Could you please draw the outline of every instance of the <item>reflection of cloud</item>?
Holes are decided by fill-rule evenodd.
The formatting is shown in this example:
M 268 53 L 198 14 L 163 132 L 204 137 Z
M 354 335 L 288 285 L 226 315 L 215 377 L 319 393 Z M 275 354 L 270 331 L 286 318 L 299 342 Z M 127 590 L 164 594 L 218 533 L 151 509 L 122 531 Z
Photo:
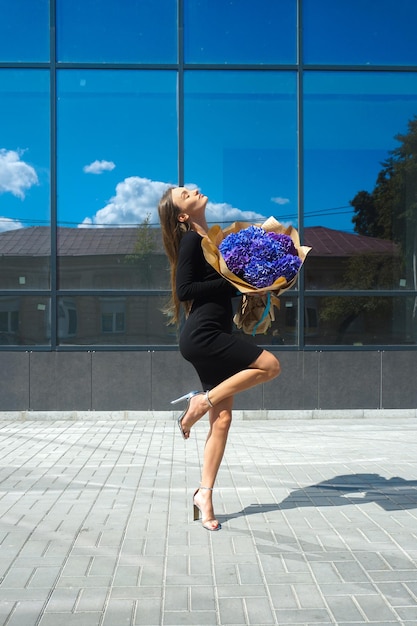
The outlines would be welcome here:
M 114 163 L 110 161 L 103 160 L 99 161 L 100 160 L 96 160 L 90 164 L 83 167 L 83 171 L 86 173 L 96 174 L 100 174 L 106 171 L 112 171 L 116 167 Z
M 149 215 L 151 224 L 159 224 L 157 209 L 160 198 L 170 185 L 161 181 L 156 181 L 134 176 L 125 179 L 116 186 L 116 193 L 105 207 L 99 210 L 92 218 L 88 217 L 84 219 L 80 227 L 114 225 L 119 226 L 142 223 Z M 237 220 L 243 220 L 250 221 L 264 219 L 261 214 L 249 211 L 242 211 L 225 203 L 216 203 L 208 202 L 206 215 L 209 222 L 231 222 Z M 188 188 L 194 188 L 197 186 L 189 183 Z
M 135 176 L 127 178 L 116 185 L 116 194 L 111 198 L 109 203 L 103 208 L 98 211 L 93 218 L 85 218 L 81 226 L 100 225 L 116 225 L 137 224 L 142 223 L 150 214 L 150 223 L 158 223 L 157 206 L 162 195 L 169 185 L 165 183 Z
M 24 190 L 28 189 L 32 186 L 38 183 L 38 178 L 35 169 L 25 162 L 20 160 L 21 152 L 12 150 L 0 149 L 0 193 L 10 192 L 15 196 L 24 199 L 25 195 Z
M 207 221 L 210 223 L 229 222 L 238 221 L 245 221 L 264 220 L 265 218 L 262 214 L 252 211 L 243 211 L 232 206 L 226 203 L 214 203 L 208 202 L 206 213 Z
M 19 221 L 4 217 L 0 217 L 0 232 L 4 232 L 23 228 L 23 224 Z
M 279 197 L 273 197 L 272 196 L 271 201 L 279 205 L 284 205 L 289 203 L 291 201 L 287 198 Z

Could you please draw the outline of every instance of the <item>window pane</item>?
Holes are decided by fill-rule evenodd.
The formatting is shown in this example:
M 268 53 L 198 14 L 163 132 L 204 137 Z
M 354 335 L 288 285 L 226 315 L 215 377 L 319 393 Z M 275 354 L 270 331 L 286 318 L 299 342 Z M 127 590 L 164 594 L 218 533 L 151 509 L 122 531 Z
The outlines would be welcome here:
M 163 248 L 160 230 L 142 225 L 135 228 L 58 228 L 59 267 L 60 289 L 169 289 L 168 261 Z
M 417 20 L 417 3 L 413 0 L 340 0 L 303 0 L 303 40 L 304 62 L 309 63 L 379 65 L 415 65 L 417 61 L 416 33 L 415 28 Z
M 246 335 L 246 340 L 251 340 L 258 345 L 291 346 L 298 344 L 298 325 L 299 313 L 298 309 L 299 301 L 297 296 L 284 295 L 280 297 L 280 310 L 274 308 L 274 315 L 275 319 L 271 324 L 270 328 L 264 334 L 259 334 L 254 337 Z
M 131 345 L 135 346 L 146 345 L 174 345 L 178 342 L 177 329 L 173 326 L 167 326 L 167 318 L 163 313 L 163 309 L 167 302 L 168 297 L 163 295 L 143 295 L 145 296 L 111 297 L 85 296 L 63 297 L 59 299 L 58 334 L 58 340 L 61 345 Z
M 177 2 L 173 0 L 130 0 L 122 4 L 117 0 L 57 0 L 57 40 L 58 60 L 62 62 L 152 63 L 176 63 Z
M 49 73 L 42 70 L 5 70 L 0 70 L 0 257 L 0 289 L 32 289 L 49 288 L 50 249 L 50 184 L 49 180 L 50 160 L 49 107 Z
M 177 147 L 176 76 L 175 72 L 97 71 L 62 70 L 59 74 L 58 133 L 58 207 L 59 229 L 58 239 L 60 288 L 158 288 L 166 285 L 166 261 L 154 227 L 158 224 L 157 204 L 168 183 L 177 179 Z M 154 254 L 159 255 L 156 270 L 147 257 Z M 121 226 L 124 232 L 116 232 Z
M 417 85 L 414 74 L 400 73 L 307 72 L 304 79 L 305 93 L 304 109 L 305 121 L 304 139 L 305 147 L 304 158 L 305 226 L 304 243 L 313 247 L 305 265 L 306 287 L 350 289 L 403 288 L 415 289 L 416 281 L 413 262 L 416 246 L 417 207 L 415 203 L 417 171 L 416 137 Z
M 184 0 L 184 43 L 186 63 L 256 63 L 287 64 L 296 62 L 296 0 L 281 0 L 275 3 L 268 0 L 258 0 L 255 7 L 252 0 L 234 0 L 216 3 L 215 9 L 211 0 Z
M 49 345 L 50 341 L 50 302 L 49 298 L 42 296 L 0 296 L 0 346 L 20 346 Z
M 49 62 L 49 0 L 5 0 L 1 0 L 0 6 L 2 18 L 0 20 L 0 62 Z
M 355 296 L 344 296 L 314 297 L 308 298 L 308 307 L 316 309 L 318 322 L 317 333 L 310 335 L 306 333 L 306 345 L 354 345 L 358 346 L 367 345 L 415 345 L 417 338 L 416 301 L 415 297 L 391 297 Z
M 185 74 L 185 183 L 198 185 L 210 199 L 207 214 L 209 222 L 229 223 L 235 220 L 259 221 L 272 215 L 280 221 L 291 222 L 296 226 L 298 205 L 297 190 L 297 134 L 296 111 L 296 82 L 294 72 L 214 72 L 192 71 Z

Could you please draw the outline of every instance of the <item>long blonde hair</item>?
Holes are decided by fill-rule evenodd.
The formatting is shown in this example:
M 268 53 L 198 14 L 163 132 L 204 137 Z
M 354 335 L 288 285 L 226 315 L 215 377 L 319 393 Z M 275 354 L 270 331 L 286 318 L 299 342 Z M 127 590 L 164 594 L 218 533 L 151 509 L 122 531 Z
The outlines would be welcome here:
M 188 231 L 190 227 L 188 223 L 178 221 L 178 216 L 179 210 L 173 201 L 172 194 L 173 187 L 169 187 L 159 201 L 158 211 L 164 248 L 168 258 L 170 266 L 170 275 L 171 297 L 163 312 L 169 316 L 169 324 L 174 324 L 178 325 L 180 321 L 181 304 L 177 296 L 176 289 L 176 275 L 180 241 L 184 233 Z M 191 307 L 191 302 L 182 302 L 183 306 L 187 315 Z

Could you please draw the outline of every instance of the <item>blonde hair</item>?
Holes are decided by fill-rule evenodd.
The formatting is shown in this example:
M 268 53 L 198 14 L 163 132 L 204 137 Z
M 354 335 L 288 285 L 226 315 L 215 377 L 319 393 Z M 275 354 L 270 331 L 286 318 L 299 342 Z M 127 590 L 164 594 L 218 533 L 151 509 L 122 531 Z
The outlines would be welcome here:
M 178 216 L 179 210 L 173 201 L 172 194 L 173 187 L 169 187 L 159 201 L 158 211 L 164 248 L 168 258 L 170 266 L 170 274 L 171 296 L 167 305 L 164 309 L 164 313 L 170 318 L 168 323 L 179 325 L 180 317 L 181 305 L 176 292 L 176 274 L 178 262 L 179 248 L 181 239 L 184 233 L 188 231 L 191 227 L 185 222 L 178 222 Z M 191 302 L 183 302 L 182 304 L 187 315 L 191 307 Z

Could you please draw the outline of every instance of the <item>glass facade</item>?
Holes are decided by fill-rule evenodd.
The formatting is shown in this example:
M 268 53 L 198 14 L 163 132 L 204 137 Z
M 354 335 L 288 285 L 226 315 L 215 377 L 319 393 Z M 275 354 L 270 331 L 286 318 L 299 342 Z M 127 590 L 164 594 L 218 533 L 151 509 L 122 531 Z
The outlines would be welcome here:
M 270 216 L 299 229 L 302 243 L 312 247 L 296 286 L 281 297 L 281 306 L 269 331 L 253 341 L 292 350 L 388 348 L 414 348 L 417 338 L 417 45 L 414 30 L 417 14 L 415 0 L 289 0 L 252 2 L 235 0 L 215 6 L 207 0 L 132 0 L 122 8 L 117 0 L 3 0 L 0 33 L 0 350 L 174 349 L 179 338 L 162 313 L 169 293 L 169 272 L 158 229 L 157 202 L 168 185 L 199 186 L 208 197 L 207 216 L 210 224 L 227 225 L 236 220 L 261 223 Z

